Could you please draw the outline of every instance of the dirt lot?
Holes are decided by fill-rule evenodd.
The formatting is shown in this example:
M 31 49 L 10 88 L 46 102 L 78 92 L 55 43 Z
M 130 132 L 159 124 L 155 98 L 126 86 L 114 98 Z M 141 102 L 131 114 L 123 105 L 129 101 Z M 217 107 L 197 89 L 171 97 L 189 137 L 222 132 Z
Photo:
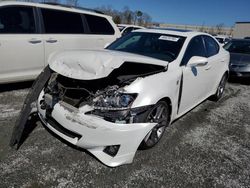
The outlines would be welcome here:
M 250 84 L 229 83 L 226 90 L 223 99 L 217 103 L 206 101 L 178 120 L 168 127 L 162 140 L 157 146 L 149 150 L 143 151 L 138 151 L 132 164 L 114 168 L 109 168 L 102 164 L 87 152 L 73 148 L 56 138 L 51 134 L 38 122 L 36 127 L 18 151 L 9 148 L 8 144 L 14 123 L 28 90 L 21 87 L 20 84 L 14 85 L 2 86 L 0 94 L 0 187 L 113 187 L 250 187 Z M 25 85 L 23 87 L 30 87 L 29 83 Z

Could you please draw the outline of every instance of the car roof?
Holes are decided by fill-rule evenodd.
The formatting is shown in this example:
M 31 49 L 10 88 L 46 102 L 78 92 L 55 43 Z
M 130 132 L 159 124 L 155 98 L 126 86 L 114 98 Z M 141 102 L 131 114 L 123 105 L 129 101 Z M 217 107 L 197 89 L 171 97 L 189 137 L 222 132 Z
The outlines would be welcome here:
M 69 6 L 60 4 L 52 3 L 37 3 L 29 2 L 11 1 L 0 1 L 0 6 L 9 6 L 13 5 L 30 6 L 42 8 L 47 8 L 51 9 L 67 11 L 71 12 L 84 13 L 99 16 L 103 17 L 112 18 L 109 16 L 104 14 L 99 11 L 93 9 L 89 9 L 80 7 Z
M 212 36 L 208 34 L 207 33 L 195 31 L 187 30 L 172 29 L 162 28 L 156 28 L 158 29 L 152 28 L 153 29 L 149 28 L 151 29 L 143 29 L 132 31 L 135 32 L 140 32 L 155 33 L 164 34 L 175 35 L 184 37 L 191 38 L 198 35 L 205 35 Z
M 146 27 L 136 25 L 128 24 L 117 24 L 118 28 L 119 26 L 122 27 L 133 27 L 144 28 Z

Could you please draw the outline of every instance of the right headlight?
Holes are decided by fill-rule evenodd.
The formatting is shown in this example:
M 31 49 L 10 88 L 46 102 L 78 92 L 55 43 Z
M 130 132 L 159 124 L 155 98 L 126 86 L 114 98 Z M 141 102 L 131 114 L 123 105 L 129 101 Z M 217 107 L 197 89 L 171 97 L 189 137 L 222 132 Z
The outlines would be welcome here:
M 136 93 L 128 93 L 114 92 L 113 94 L 105 95 L 101 95 L 97 97 L 93 100 L 94 104 L 93 103 L 94 109 L 107 110 L 123 110 L 127 109 L 131 106 L 135 99 L 136 99 L 137 95 Z

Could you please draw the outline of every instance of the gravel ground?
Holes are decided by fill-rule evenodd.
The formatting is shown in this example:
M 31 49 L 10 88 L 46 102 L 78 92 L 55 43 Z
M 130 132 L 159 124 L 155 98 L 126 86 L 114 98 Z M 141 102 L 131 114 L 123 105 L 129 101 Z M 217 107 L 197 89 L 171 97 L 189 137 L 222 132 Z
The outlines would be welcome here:
M 217 103 L 206 101 L 178 120 L 167 128 L 164 136 L 159 144 L 150 150 L 138 151 L 132 164 L 122 166 L 115 168 L 106 167 L 87 152 L 71 147 L 53 136 L 38 121 L 36 127 L 23 144 L 18 151 L 9 148 L 8 144 L 14 124 L 28 90 L 19 86 L 2 86 L 0 94 L 0 187 L 108 187 L 250 187 L 250 84 L 229 83 L 222 99 Z

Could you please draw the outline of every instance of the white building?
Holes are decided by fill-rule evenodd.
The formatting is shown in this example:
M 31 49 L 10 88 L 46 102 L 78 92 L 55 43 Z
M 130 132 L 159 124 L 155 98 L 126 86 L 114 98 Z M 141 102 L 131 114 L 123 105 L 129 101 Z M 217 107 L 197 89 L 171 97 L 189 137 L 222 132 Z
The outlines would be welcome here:
M 236 21 L 234 30 L 233 35 L 234 38 L 239 38 L 250 37 L 250 22 L 237 22 Z

